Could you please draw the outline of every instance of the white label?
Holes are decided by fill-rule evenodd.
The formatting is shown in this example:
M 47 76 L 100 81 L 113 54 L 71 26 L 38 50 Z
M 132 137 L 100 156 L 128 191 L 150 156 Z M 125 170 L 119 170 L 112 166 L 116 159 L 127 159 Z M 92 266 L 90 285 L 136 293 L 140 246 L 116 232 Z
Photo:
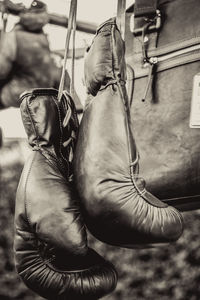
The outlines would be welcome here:
M 192 99 L 191 103 L 190 120 L 190 128 L 200 128 L 200 73 L 199 73 L 194 76 L 193 82 Z

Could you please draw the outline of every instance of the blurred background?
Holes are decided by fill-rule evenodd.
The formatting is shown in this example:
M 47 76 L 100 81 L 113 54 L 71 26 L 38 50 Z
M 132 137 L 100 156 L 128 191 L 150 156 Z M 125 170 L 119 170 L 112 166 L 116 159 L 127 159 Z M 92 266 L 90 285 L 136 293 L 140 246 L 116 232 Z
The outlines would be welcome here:
M 192 211 L 183 214 L 185 222 L 185 230 L 179 241 L 174 244 L 168 245 L 158 249 L 138 250 L 123 249 L 106 245 L 98 241 L 93 237 L 89 235 L 89 240 L 90 246 L 95 248 L 99 253 L 114 264 L 118 272 L 119 276 L 118 284 L 116 290 L 110 295 L 103 299 L 108 300 L 196 300 L 200 299 L 200 239 L 199 235 L 200 229 L 200 211 Z M 0 300 L 16 299 L 23 300 L 40 300 L 42 299 L 25 287 L 25 286 L 20 280 L 14 268 L 13 251 L 13 218 L 15 203 L 15 196 L 18 183 L 24 162 L 30 151 L 21 121 L 20 113 L 18 108 L 10 108 L 0 111 L 0 125 L 3 135 L 3 143 L 0 149 Z M 107 19 L 115 15 L 116 11 L 117 1 L 113 0 L 108 1 L 104 0 L 99 1 L 95 0 L 78 1 L 78 20 L 95 27 Z M 75 86 L 78 95 L 83 105 L 86 97 L 84 85 L 82 81 L 83 69 L 83 56 L 85 47 L 90 43 L 94 33 L 77 32 L 76 47 L 79 51 L 80 55 L 76 58 L 75 67 Z M 56 25 L 49 24 L 45 26 L 45 31 L 48 36 L 52 52 L 57 51 L 62 52 L 64 48 L 66 32 L 66 28 Z M 49 13 L 67 16 L 70 2 L 63 0 L 45 0 Z M 17 16 L 9 15 L 7 31 L 11 30 L 14 25 L 18 20 Z M 134 2 L 132 1 L 127 1 L 127 7 Z M 26 5 L 32 1 L 21 1 Z M 70 59 L 68 66 L 70 70 Z M 19 1 L 12 1 L 18 3 Z

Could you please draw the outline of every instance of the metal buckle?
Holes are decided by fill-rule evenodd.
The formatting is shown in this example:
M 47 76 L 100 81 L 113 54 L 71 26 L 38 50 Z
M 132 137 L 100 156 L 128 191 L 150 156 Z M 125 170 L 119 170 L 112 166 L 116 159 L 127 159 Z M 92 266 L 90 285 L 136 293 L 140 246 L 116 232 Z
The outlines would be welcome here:
M 156 10 L 156 14 L 154 18 L 153 19 L 149 18 L 143 18 L 145 22 L 149 23 L 153 23 L 150 25 L 149 26 L 148 31 L 154 31 L 158 30 L 161 26 L 161 14 L 160 10 Z M 135 35 L 141 34 L 142 32 L 143 27 L 135 28 L 134 27 L 134 21 L 135 19 L 134 14 L 133 14 L 130 19 L 130 31 Z

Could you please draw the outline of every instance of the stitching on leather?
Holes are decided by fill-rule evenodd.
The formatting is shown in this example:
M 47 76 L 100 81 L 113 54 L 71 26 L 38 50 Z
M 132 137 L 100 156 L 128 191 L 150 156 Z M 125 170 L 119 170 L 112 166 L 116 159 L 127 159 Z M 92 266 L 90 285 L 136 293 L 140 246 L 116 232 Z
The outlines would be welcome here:
M 140 195 L 146 197 L 143 195 L 147 192 L 145 188 L 142 190 L 140 190 Z
M 114 53 L 113 44 L 113 35 L 115 27 L 113 26 L 111 26 L 110 35 L 110 39 L 109 39 L 111 51 L 111 56 L 112 70 L 112 75 L 115 79 L 116 75 L 115 77 L 114 66 L 114 56 L 113 51 Z
M 33 95 L 39 96 L 44 95 L 51 93 L 51 95 L 57 95 L 58 93 L 56 89 L 48 88 L 50 89 L 46 89 L 40 88 L 42 89 L 35 89 L 32 91 Z
M 44 261 L 40 255 L 41 260 L 52 270 L 52 271 L 57 272 L 61 274 L 73 274 L 80 273 L 93 270 L 94 268 L 103 266 L 104 268 L 109 267 L 109 270 L 112 265 L 106 261 L 105 261 L 104 265 L 103 263 L 96 263 L 93 265 L 91 267 L 80 270 L 68 271 L 61 271 L 56 268 L 54 268 L 54 266 L 50 264 L 48 264 L 45 260 Z
M 58 162 L 56 156 L 54 154 L 47 150 L 45 150 L 42 148 L 43 149 L 39 149 L 40 154 L 44 156 L 42 157 L 46 157 L 44 158 L 47 159 L 47 160 L 52 167 L 55 168 L 55 166 L 53 162 L 51 161 L 54 160 L 57 164 Z M 49 157 L 50 155 L 50 159 Z
M 200 60 L 200 51 L 197 52 L 192 54 L 192 53 L 185 54 L 180 57 L 178 57 L 170 59 L 170 65 L 168 65 L 169 62 L 162 61 L 158 63 L 156 72 L 158 73 L 164 71 L 177 67 L 192 63 Z M 143 71 L 138 74 L 136 71 L 135 79 L 144 78 L 142 77 L 147 77 L 148 75 L 146 71 L 145 69 L 145 72 Z M 179 62 L 175 63 L 173 63 L 177 60 L 181 59 L 183 58 L 184 59 Z M 183 60 L 186 59 L 186 58 L 188 57 L 188 59 L 187 60 Z M 190 57 L 192 58 L 189 58 Z
M 26 99 L 26 104 L 27 112 L 30 118 L 34 133 L 35 133 L 37 146 L 39 146 L 39 136 L 38 136 L 36 127 L 34 122 L 33 121 L 33 116 L 32 116 L 29 102 L 29 98 Z M 30 100 L 31 102 L 31 97 Z
M 150 52 L 158 50 L 162 49 L 160 50 L 167 48 L 165 49 L 172 47 L 173 45 L 177 45 L 177 49 L 179 49 L 178 45 L 183 42 L 188 41 L 188 42 L 190 41 L 194 41 L 192 40 L 197 39 L 197 41 L 192 43 L 192 45 L 190 43 L 189 47 L 188 45 L 183 45 L 182 48 L 190 47 L 190 46 L 196 45 L 194 44 L 199 44 L 200 40 L 200 36 L 194 36 L 193 38 L 189 39 L 187 38 L 183 39 L 173 42 L 166 44 L 168 45 L 158 46 L 157 50 L 154 46 L 154 48 L 149 48 L 148 52 L 149 51 Z M 141 45 L 141 40 L 140 40 L 141 38 L 140 37 L 136 37 L 136 38 Z M 139 54 L 143 53 L 140 51 L 136 51 L 138 52 L 134 52 L 134 54 Z M 178 50 L 171 50 L 167 52 L 173 52 Z M 127 57 L 132 57 L 132 55 L 131 55 Z
M 28 205 L 29 203 L 29 207 L 31 207 L 30 203 L 27 202 L 29 202 L 27 199 L 27 187 L 30 176 L 30 175 L 32 168 L 34 162 L 36 157 L 36 154 L 34 154 L 33 158 L 28 171 L 25 183 L 24 194 L 25 200 L 24 198 L 25 204 L 25 212 L 28 223 L 32 233 L 36 236 L 36 234 L 33 230 L 32 232 L 32 228 L 30 220 L 28 214 Z
M 198 38 L 200 38 L 200 36 L 195 36 L 191 39 L 186 38 L 173 42 L 167 44 L 170 45 L 175 45 L 181 42 L 188 41 Z M 166 45 L 165 45 L 157 47 L 160 49 L 162 49 L 166 47 Z
M 106 21 L 97 28 L 96 35 L 95 36 L 99 34 L 100 30 L 104 27 L 110 25 L 115 25 L 116 23 L 115 18 L 111 18 L 110 20 Z M 109 30 L 108 28 L 107 30 Z
M 144 195 L 144 194 L 146 191 L 145 187 L 142 191 L 139 189 L 135 180 L 136 179 L 135 177 L 134 170 L 134 166 L 130 166 L 130 171 L 131 179 L 133 184 L 140 196 L 142 196 L 145 201 L 147 201 Z M 137 178 L 139 178 L 138 175 L 137 173 Z
M 152 9 L 156 9 L 156 6 L 147 6 L 145 7 L 136 7 L 135 10 L 140 11 L 144 11 L 149 8 Z
M 68 166 L 67 170 L 68 174 L 67 174 L 69 177 L 69 163 L 67 159 L 63 156 L 61 148 L 62 148 L 63 135 L 62 124 L 60 112 L 60 109 L 58 103 L 54 98 L 53 96 L 52 98 L 53 100 L 56 105 L 58 113 L 59 123 L 61 135 L 60 134 L 59 147 L 59 152 L 63 160 L 66 162 Z

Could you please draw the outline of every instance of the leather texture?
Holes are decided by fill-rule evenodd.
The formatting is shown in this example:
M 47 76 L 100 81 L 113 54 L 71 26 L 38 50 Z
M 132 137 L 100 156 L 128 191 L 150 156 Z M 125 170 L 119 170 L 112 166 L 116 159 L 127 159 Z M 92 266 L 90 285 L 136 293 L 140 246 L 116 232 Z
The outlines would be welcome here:
M 134 13 L 135 17 L 146 16 L 150 15 L 155 14 L 157 6 L 157 0 L 136 0 L 135 2 Z
M 78 127 L 78 123 L 73 102 L 69 95 L 65 92 L 60 102 L 57 101 L 57 90 L 51 89 L 36 89 L 22 95 L 21 113 L 25 129 L 27 133 L 29 143 L 34 150 L 25 164 L 17 190 L 15 216 L 15 239 L 14 243 L 16 268 L 20 276 L 26 285 L 41 296 L 48 299 L 93 300 L 104 296 L 116 287 L 117 275 L 113 266 L 94 251 L 88 247 L 85 226 L 80 212 L 78 196 L 73 183 L 71 166 Z
M 116 73 L 120 76 L 125 79 L 126 73 L 126 67 L 123 52 L 124 44 L 121 38 L 119 38 L 120 33 L 117 31 L 114 33 L 117 35 L 116 52 L 115 59 L 113 59 L 112 43 L 109 41 L 109 37 L 111 37 L 111 33 L 115 28 L 115 19 L 111 19 L 99 26 L 96 34 L 98 37 L 98 39 L 94 39 L 92 44 L 89 49 L 91 49 L 90 53 L 86 54 L 84 66 L 85 79 L 85 83 L 88 94 L 95 96 L 100 88 L 104 88 L 105 87 L 113 82 L 116 82 Z
M 81 123 L 75 152 L 74 167 L 75 182 L 80 196 L 86 225 L 95 237 L 109 244 L 130 248 L 143 247 L 148 247 L 153 244 L 173 242 L 181 236 L 183 229 L 182 218 L 177 210 L 163 203 L 147 191 L 145 187 L 145 181 L 139 176 L 139 156 L 131 128 L 130 109 L 125 87 L 125 78 L 124 43 L 114 20 L 112 20 L 102 26 L 95 37 L 85 62 L 86 66 L 85 80 L 89 92 L 95 95 L 85 110 Z M 108 79 L 108 74 L 112 74 Z
M 182 53 L 191 46 L 199 45 L 200 37 L 200 22 L 199 20 L 200 8 L 198 0 L 176 0 L 172 1 L 159 1 L 158 7 L 161 12 L 162 27 L 160 29 L 157 36 L 157 47 L 154 46 L 155 33 L 148 33 L 148 50 L 147 52 L 149 57 L 161 57 L 164 55 L 173 54 L 179 51 L 179 57 L 158 62 L 155 68 L 154 82 L 145 102 L 141 101 L 147 81 L 148 66 L 144 67 L 142 51 L 142 36 L 135 37 L 129 29 L 129 15 L 127 15 L 126 56 L 127 63 L 132 66 L 135 74 L 134 87 L 134 91 L 131 108 L 131 118 L 134 120 L 132 124 L 134 135 L 140 156 L 140 173 L 146 181 L 148 190 L 161 199 L 170 203 L 176 203 L 176 207 L 182 210 L 189 210 L 193 208 L 192 204 L 195 198 L 196 200 L 195 208 L 200 208 L 200 167 L 199 163 L 200 153 L 199 149 L 200 129 L 190 129 L 189 124 L 190 112 L 192 93 L 193 77 L 200 72 L 200 51 L 197 50 L 186 53 Z M 178 62 L 173 65 L 174 60 Z

